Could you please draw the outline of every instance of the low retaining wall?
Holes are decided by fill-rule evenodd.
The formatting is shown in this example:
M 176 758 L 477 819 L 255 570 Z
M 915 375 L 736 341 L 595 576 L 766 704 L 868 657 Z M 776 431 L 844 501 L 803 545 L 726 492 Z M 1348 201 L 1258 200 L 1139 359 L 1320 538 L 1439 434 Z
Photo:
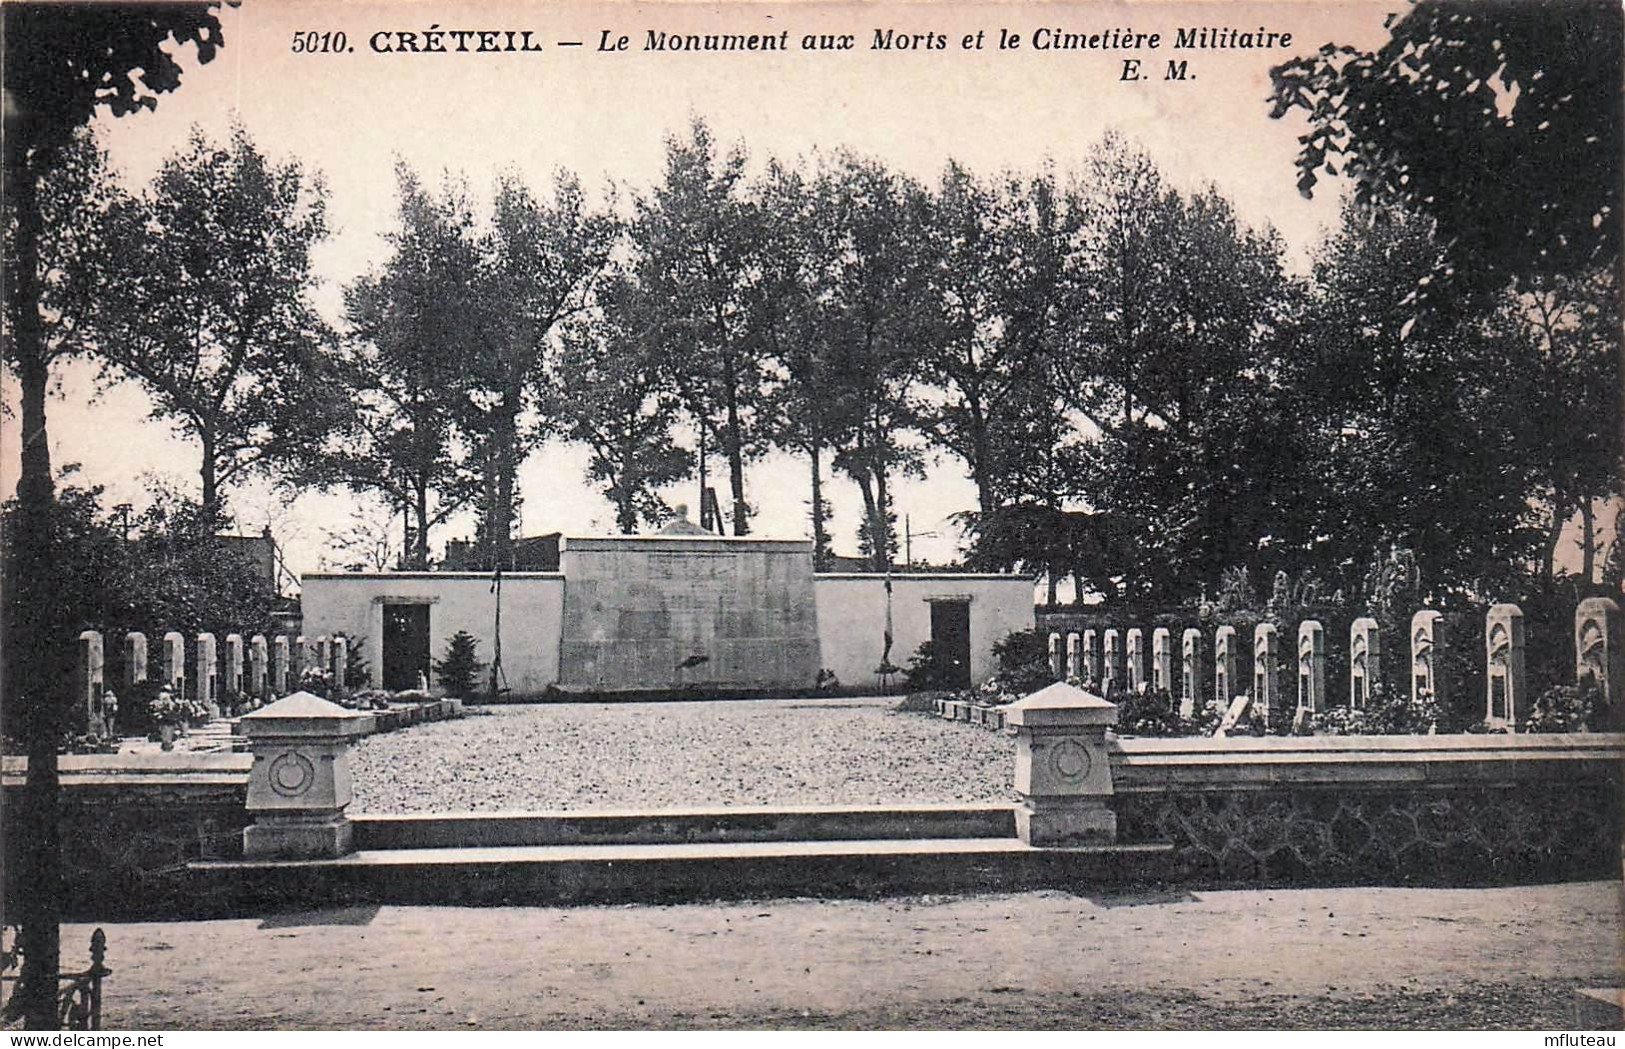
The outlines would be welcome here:
M 1156 878 L 1205 884 L 1459 884 L 1620 876 L 1622 735 L 1590 735 L 1181 739 L 1118 739 L 1110 755 L 1120 844 L 1173 843 L 1174 852 Z M 74 916 L 199 916 L 230 910 L 229 885 L 188 876 L 188 861 L 241 857 L 250 754 L 67 755 L 61 759 L 63 840 L 70 913 Z M 20 801 L 25 761 L 7 758 L 3 778 L 6 803 Z M 322 901 L 294 893 L 288 904 L 315 905 Z M 416 817 L 390 817 L 393 835 Z M 6 837 L 7 870 L 11 872 L 15 837 Z M 422 816 L 426 834 L 445 816 Z M 7 894 L 28 891 L 7 881 Z
M 1168 841 L 1176 846 L 1177 878 L 1207 881 L 1390 884 L 1414 882 L 1459 884 L 1619 876 L 1621 856 L 1621 775 L 1625 736 L 1614 734 L 1187 739 L 1120 738 L 1111 757 L 1120 841 Z
M 61 841 L 67 907 L 71 916 L 148 916 L 192 914 L 187 863 L 197 859 L 228 859 L 242 856 L 242 830 L 250 821 L 246 811 L 247 783 L 252 757 L 246 753 L 163 753 L 136 755 L 70 755 L 59 757 Z M 26 758 L 3 759 L 4 800 L 8 809 L 22 801 Z M 30 890 L 7 877 L 4 890 L 8 911 L 16 908 L 17 896 Z M 7 872 L 16 871 L 17 836 L 7 834 L 4 847 Z

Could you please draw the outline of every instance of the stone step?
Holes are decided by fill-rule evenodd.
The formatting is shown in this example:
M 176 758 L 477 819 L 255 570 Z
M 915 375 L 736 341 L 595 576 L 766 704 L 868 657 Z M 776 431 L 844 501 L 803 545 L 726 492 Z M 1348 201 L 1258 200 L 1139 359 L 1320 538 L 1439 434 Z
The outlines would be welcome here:
M 1002 892 L 1041 888 L 1092 889 L 1118 883 L 1151 881 L 1167 873 L 1173 847 L 1165 844 L 1092 846 L 1068 849 L 1038 849 L 1011 838 L 841 840 L 672 844 L 573 845 L 365 850 L 335 859 L 295 861 L 214 860 L 189 864 L 200 905 L 218 913 L 254 913 L 270 907 L 329 906 L 342 903 L 470 905 L 662 902 L 734 898 L 853 897 L 956 892 Z
M 357 815 L 352 818 L 357 850 L 574 845 L 633 845 L 740 842 L 1014 838 L 1016 830 L 1014 805 L 917 804 L 888 806 L 808 806 L 765 808 L 750 807 L 656 812 L 568 812 L 431 815 Z

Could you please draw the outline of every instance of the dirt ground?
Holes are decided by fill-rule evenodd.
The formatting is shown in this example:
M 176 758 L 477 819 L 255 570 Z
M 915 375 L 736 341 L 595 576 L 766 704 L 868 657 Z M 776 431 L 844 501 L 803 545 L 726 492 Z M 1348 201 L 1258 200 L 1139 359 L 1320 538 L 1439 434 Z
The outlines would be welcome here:
M 1573 987 L 1620 985 L 1621 884 L 1616 881 L 1546 886 L 1461 889 L 1316 889 L 1076 894 L 1057 892 L 861 901 L 784 900 L 706 905 L 482 909 L 381 907 L 277 915 L 267 919 L 107 925 L 110 967 L 104 1007 L 108 1029 L 955 1028 L 1567 1028 Z M 89 925 L 64 929 L 65 961 L 89 939 Z

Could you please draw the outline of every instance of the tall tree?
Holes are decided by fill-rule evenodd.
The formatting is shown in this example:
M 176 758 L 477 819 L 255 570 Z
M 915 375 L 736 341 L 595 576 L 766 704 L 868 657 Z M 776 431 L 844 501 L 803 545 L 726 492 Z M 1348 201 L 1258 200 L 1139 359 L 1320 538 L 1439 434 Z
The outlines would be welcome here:
M 559 403 L 553 410 L 568 437 L 586 444 L 591 452 L 587 473 L 615 507 L 617 526 L 624 535 L 635 532 L 640 521 L 657 526 L 671 514 L 656 489 L 685 477 L 692 468 L 692 454 L 674 442 L 673 431 L 682 407 L 660 346 L 649 338 L 658 304 L 649 303 L 631 281 L 622 276 L 609 280 L 601 293 L 602 311 L 570 327 L 559 364 Z
M 873 161 L 842 153 L 821 171 L 814 185 L 821 217 L 837 231 L 836 262 L 828 293 L 827 329 L 831 344 L 831 374 L 839 376 L 846 398 L 856 409 L 838 442 L 833 464 L 857 483 L 865 505 L 864 531 L 876 570 L 888 570 L 896 554 L 895 517 L 889 486 L 899 476 L 923 471 L 922 451 L 905 438 L 917 425 L 917 348 L 929 334 L 928 293 L 929 267 L 925 235 L 929 220 L 929 198 L 923 187 Z
M 1094 471 L 1086 492 L 1094 508 L 1145 522 L 1144 558 L 1129 591 L 1188 589 L 1201 580 L 1216 581 L 1218 573 L 1257 541 L 1237 512 L 1258 503 L 1245 488 L 1251 479 L 1270 476 L 1263 463 L 1243 459 L 1229 429 L 1240 423 L 1224 409 L 1270 383 L 1269 351 L 1285 288 L 1278 237 L 1244 228 L 1225 199 L 1211 188 L 1188 197 L 1166 186 L 1150 157 L 1111 135 L 1098 148 L 1076 206 L 1085 216 L 1079 241 L 1081 256 L 1073 323 L 1068 327 L 1056 377 L 1069 407 L 1086 419 L 1093 433 Z
M 762 407 L 765 435 L 781 448 L 807 457 L 810 480 L 809 506 L 815 565 L 825 566 L 832 556 L 829 532 L 829 503 L 824 490 L 825 453 L 834 449 L 841 435 L 850 431 L 860 407 L 839 374 L 831 332 L 831 296 L 840 261 L 840 224 L 828 213 L 829 197 L 815 192 L 803 172 L 774 161 L 757 189 L 761 275 L 750 301 L 753 312 L 750 328 L 761 342 L 773 374 Z
M 217 513 L 223 505 L 222 489 L 254 472 L 276 474 L 321 447 L 344 414 L 334 380 L 330 333 L 309 298 L 317 282 L 310 251 L 326 234 L 324 184 L 295 161 L 278 164 L 266 159 L 240 125 L 219 145 L 194 129 L 186 148 L 166 160 L 149 189 L 128 199 L 97 276 L 97 306 L 87 321 L 108 382 L 131 377 L 147 388 L 154 417 L 199 443 L 202 505 Z
M 10 831 L 22 842 L 17 870 L 8 871 L 8 884 L 28 887 L 14 898 L 24 964 L 13 1007 L 31 1029 L 55 1029 L 59 962 L 60 878 L 57 749 L 72 655 L 69 615 L 50 570 L 54 563 L 53 490 L 45 407 L 52 355 L 52 320 L 42 310 L 41 238 L 46 233 L 39 189 L 59 164 L 63 148 L 101 105 L 117 116 L 156 106 L 157 96 L 180 86 L 181 67 L 166 46 L 194 44 L 199 62 L 211 61 L 223 38 L 213 4 L 167 4 L 153 8 L 11 3 L 0 8 L 3 30 L 4 135 L 1 150 L 11 254 L 7 265 L 5 353 L 21 385 L 21 472 L 5 582 L 7 731 L 27 739 L 29 763 L 23 802 Z
M 450 182 L 438 196 L 426 190 L 412 170 L 401 162 L 396 169 L 399 198 L 397 228 L 386 237 L 392 251 L 381 267 L 345 288 L 345 318 L 349 327 L 350 356 L 344 371 L 354 414 L 346 439 L 320 451 L 313 468 L 316 479 L 377 492 L 412 519 L 401 548 L 406 566 L 428 568 L 430 529 L 467 504 L 475 493 L 476 479 L 465 442 L 458 439 L 459 360 L 473 342 L 466 319 L 481 305 L 473 296 L 481 261 L 471 213 L 460 185 Z
M 486 558 L 495 566 L 512 567 L 512 528 L 518 510 L 517 471 L 526 456 L 546 434 L 553 421 L 535 412 L 539 394 L 552 384 L 550 368 L 564 326 L 592 306 L 594 290 L 621 232 L 611 214 L 590 209 L 578 179 L 562 170 L 556 174 L 550 200 L 540 200 L 514 174 L 498 179 L 485 263 L 478 286 L 479 301 L 470 317 L 477 337 L 470 353 L 462 357 L 463 429 L 477 449 L 484 474 L 480 511 L 480 532 Z
M 1546 515 L 1540 577 L 1548 587 L 1554 582 L 1557 547 L 1566 524 L 1578 513 L 1582 531 L 1580 575 L 1587 587 L 1595 583 L 1598 548 L 1596 503 L 1621 494 L 1621 380 L 1620 376 L 1621 326 L 1618 276 L 1609 268 L 1567 277 L 1558 276 L 1529 279 L 1522 294 L 1508 295 L 1495 319 L 1497 328 L 1507 334 L 1511 355 L 1506 372 L 1519 375 L 1520 410 L 1509 414 L 1516 445 L 1533 474 L 1533 496 Z
M 1297 424 L 1311 435 L 1312 533 L 1321 538 L 1314 569 L 1349 586 L 1373 559 L 1397 544 L 1413 550 L 1427 586 L 1440 593 L 1491 590 L 1530 555 L 1533 535 L 1524 525 L 1531 512 L 1532 477 L 1517 444 L 1520 393 L 1506 378 L 1521 371 L 1518 344 L 1481 310 L 1416 304 L 1410 292 L 1433 271 L 1442 248 L 1429 218 L 1402 210 L 1347 204 L 1341 227 L 1320 251 L 1295 342 L 1301 349 L 1283 377 L 1306 404 Z
M 707 124 L 695 119 L 686 138 L 668 137 L 663 181 L 637 200 L 632 233 L 638 256 L 638 282 L 652 296 L 668 304 L 659 338 L 665 352 L 678 362 L 686 406 L 702 436 L 715 434 L 728 466 L 733 507 L 732 524 L 735 535 L 749 534 L 751 511 L 745 491 L 744 466 L 764 445 L 757 418 L 758 399 L 765 380 L 760 342 L 750 328 L 752 290 L 758 275 L 755 209 L 745 185 L 746 154 L 738 147 L 721 156 Z
M 1018 309 L 1042 310 L 1042 306 L 1013 302 L 1020 295 L 1048 296 L 1057 290 L 1024 279 L 1045 268 L 1041 258 L 1024 265 L 1023 248 L 1050 246 L 1047 238 L 1057 235 L 1052 187 L 1040 177 L 1030 188 L 1041 200 L 1025 200 L 1028 187 L 1013 178 L 1001 184 L 981 180 L 951 161 L 934 196 L 928 235 L 932 267 L 929 318 L 935 326 L 920 347 L 919 366 L 943 395 L 922 405 L 921 424 L 932 441 L 965 462 L 977 490 L 980 512 L 990 512 L 1007 500 L 1003 482 L 1012 464 L 1006 460 L 1028 450 L 998 440 L 999 433 L 1010 429 L 1027 393 L 1023 388 L 1037 370 L 1036 349 L 1039 343 L 1008 323 L 1008 313 Z

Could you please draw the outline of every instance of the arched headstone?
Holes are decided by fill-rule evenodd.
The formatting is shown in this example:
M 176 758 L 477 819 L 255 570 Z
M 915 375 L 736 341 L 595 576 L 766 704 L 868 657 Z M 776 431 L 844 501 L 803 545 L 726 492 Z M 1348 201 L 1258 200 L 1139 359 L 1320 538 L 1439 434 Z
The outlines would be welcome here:
M 1618 603 L 1607 597 L 1591 597 L 1579 602 L 1575 615 L 1576 681 L 1583 681 L 1589 678 L 1595 681 L 1599 691 L 1601 702 L 1607 706 L 1611 720 L 1618 724 L 1625 708 L 1625 647 L 1622 643 L 1621 612 Z
M 1304 620 L 1299 624 L 1298 639 L 1298 708 L 1315 713 L 1323 711 L 1327 706 L 1326 683 L 1326 657 L 1323 624 L 1316 620 Z
M 1129 628 L 1125 635 L 1125 673 L 1128 690 L 1132 693 L 1141 693 L 1147 686 L 1147 680 L 1143 630 L 1139 628 Z
M 1153 690 L 1173 692 L 1171 644 L 1171 631 L 1165 627 L 1156 627 L 1152 634 L 1151 682 Z
M 218 692 L 218 657 L 214 634 L 205 632 L 197 635 L 195 652 L 196 666 L 196 697 L 211 719 L 220 715 Z
M 268 646 L 266 638 L 261 634 L 256 634 L 249 641 L 249 667 L 248 692 L 253 701 L 262 702 L 267 698 L 268 678 Z
M 1266 726 L 1272 712 L 1280 702 L 1278 665 L 1280 656 L 1278 630 L 1273 623 L 1263 622 L 1255 625 L 1253 647 L 1253 707 L 1262 714 Z
M 1122 659 L 1121 634 L 1117 628 L 1107 628 L 1103 634 L 1103 661 L 1101 677 L 1101 685 L 1102 695 L 1109 697 L 1113 691 L 1122 686 Z
M 78 658 L 76 666 L 75 702 L 89 735 L 104 739 L 110 734 L 103 710 L 104 680 L 104 653 L 102 636 L 98 631 L 86 630 L 81 633 L 78 640 Z
M 1377 621 L 1369 617 L 1361 617 L 1354 620 L 1350 629 L 1350 705 L 1356 709 L 1363 709 L 1371 699 L 1375 685 L 1380 681 L 1380 636 Z
M 1492 606 L 1486 614 L 1485 642 L 1486 658 L 1486 725 L 1513 730 L 1527 717 L 1529 701 L 1527 694 L 1524 664 L 1524 616 L 1518 605 L 1506 603 Z
M 1188 628 L 1182 634 L 1181 692 L 1180 711 L 1182 717 L 1189 719 L 1193 717 L 1202 688 L 1201 658 L 1202 650 L 1202 632 L 1196 628 Z
M 1442 614 L 1436 610 L 1422 609 L 1413 615 L 1410 628 L 1412 666 L 1411 683 L 1411 697 L 1413 702 L 1419 701 L 1426 692 L 1443 706 L 1447 700 L 1447 685 L 1441 671 L 1440 658 L 1445 650 L 1446 635 Z
M 148 677 L 148 650 L 146 634 L 133 631 L 126 634 L 125 642 L 124 684 L 128 687 L 145 682 Z
M 1228 708 L 1237 693 L 1237 672 L 1238 668 L 1237 633 L 1232 625 L 1225 624 L 1218 627 L 1215 632 L 1214 645 L 1214 698 Z

